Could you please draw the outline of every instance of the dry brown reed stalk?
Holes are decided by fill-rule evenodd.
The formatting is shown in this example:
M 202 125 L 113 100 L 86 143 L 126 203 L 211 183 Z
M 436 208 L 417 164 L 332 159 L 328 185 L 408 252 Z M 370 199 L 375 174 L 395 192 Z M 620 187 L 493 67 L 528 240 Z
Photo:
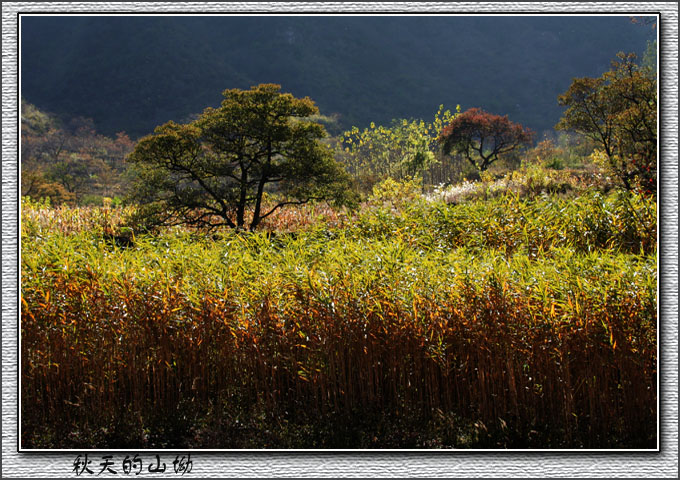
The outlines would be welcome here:
M 550 323 L 555 307 L 526 298 L 506 285 L 500 289 L 488 288 L 481 297 L 478 290 L 461 283 L 445 301 L 420 298 L 408 308 L 376 293 L 369 315 L 357 309 L 355 300 L 340 291 L 334 292 L 332 308 L 302 290 L 288 297 L 285 315 L 265 296 L 256 310 L 245 316 L 229 298 L 206 296 L 201 305 L 193 305 L 178 290 L 157 285 L 141 287 L 123 281 L 105 295 L 97 283 L 85 283 L 59 275 L 53 278 L 51 292 L 25 291 L 22 318 L 22 411 L 29 422 L 56 421 L 71 428 L 83 422 L 91 427 L 126 410 L 139 412 L 142 418 L 156 412 L 176 413 L 179 405 L 190 399 L 194 408 L 205 409 L 234 385 L 243 397 L 262 404 L 277 416 L 284 410 L 301 409 L 307 414 L 382 408 L 402 415 L 409 409 L 450 411 L 492 427 L 501 420 L 519 435 L 546 427 L 554 438 L 550 446 L 569 446 L 574 439 L 586 446 L 606 445 L 609 434 L 641 439 L 653 436 L 656 401 L 654 325 L 641 325 L 639 314 L 645 300 L 631 297 L 608 305 L 587 298 L 576 312 Z

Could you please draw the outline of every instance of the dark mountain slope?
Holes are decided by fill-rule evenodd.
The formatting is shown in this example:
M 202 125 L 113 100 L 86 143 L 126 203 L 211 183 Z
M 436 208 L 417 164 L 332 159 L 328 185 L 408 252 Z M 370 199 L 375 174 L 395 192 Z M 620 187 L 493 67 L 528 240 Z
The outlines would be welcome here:
M 75 17 L 57 16 L 49 17 L 22 17 L 22 96 L 33 104 L 63 116 L 92 116 L 99 130 L 109 134 L 123 130 L 137 137 L 169 119 L 182 120 L 208 106 L 217 106 L 225 88 L 245 88 L 261 82 L 279 83 L 295 96 L 311 96 L 325 114 L 338 113 L 343 127 L 406 117 L 430 118 L 441 103 L 450 108 L 478 106 L 506 115 L 539 131 L 552 128 L 561 115 L 556 99 L 577 76 L 600 76 L 618 51 L 644 51 L 652 30 L 632 24 L 627 17 L 592 16 L 532 17 L 362 16 L 304 17 L 256 16 Z

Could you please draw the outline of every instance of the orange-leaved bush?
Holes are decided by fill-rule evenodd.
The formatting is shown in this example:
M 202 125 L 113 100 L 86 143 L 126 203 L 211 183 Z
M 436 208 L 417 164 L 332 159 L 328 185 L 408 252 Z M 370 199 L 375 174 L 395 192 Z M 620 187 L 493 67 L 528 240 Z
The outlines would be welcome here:
M 449 154 L 453 152 L 461 154 L 476 168 L 481 171 L 485 171 L 491 164 L 497 160 L 499 155 L 509 153 L 531 143 L 534 135 L 531 130 L 517 123 L 510 121 L 507 116 L 496 115 L 477 108 L 471 108 L 453 119 L 441 132 L 439 140 L 445 153 Z

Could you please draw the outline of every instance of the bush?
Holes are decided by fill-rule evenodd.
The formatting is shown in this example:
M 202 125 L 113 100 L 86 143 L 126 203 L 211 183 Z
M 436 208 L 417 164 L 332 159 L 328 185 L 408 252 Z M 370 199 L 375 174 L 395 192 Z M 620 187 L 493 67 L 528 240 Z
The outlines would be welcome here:
M 421 181 L 413 178 L 409 178 L 402 180 L 395 180 L 390 177 L 374 186 L 372 195 L 369 199 L 370 202 L 388 204 L 397 207 L 413 201 L 421 196 L 422 189 L 421 185 Z

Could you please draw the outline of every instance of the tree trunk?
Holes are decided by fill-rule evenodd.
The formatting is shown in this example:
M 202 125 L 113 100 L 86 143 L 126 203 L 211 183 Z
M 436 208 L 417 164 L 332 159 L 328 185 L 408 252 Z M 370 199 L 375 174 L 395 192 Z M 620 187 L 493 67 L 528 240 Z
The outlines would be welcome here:
M 240 193 L 239 202 L 237 206 L 237 229 L 243 229 L 245 222 L 245 211 L 247 195 L 247 169 L 244 168 L 243 164 L 241 164 L 241 174 Z
M 262 199 L 264 186 L 267 179 L 265 175 L 263 175 L 259 182 L 256 197 L 256 203 L 252 221 L 250 227 L 250 231 L 254 231 L 260 222 L 260 218 Z
M 249 229 L 253 232 L 260 222 L 261 207 L 264 185 L 266 184 L 272 159 L 272 143 L 269 139 L 267 147 L 267 161 L 263 168 L 257 190 L 256 197 L 256 203 L 252 221 Z

